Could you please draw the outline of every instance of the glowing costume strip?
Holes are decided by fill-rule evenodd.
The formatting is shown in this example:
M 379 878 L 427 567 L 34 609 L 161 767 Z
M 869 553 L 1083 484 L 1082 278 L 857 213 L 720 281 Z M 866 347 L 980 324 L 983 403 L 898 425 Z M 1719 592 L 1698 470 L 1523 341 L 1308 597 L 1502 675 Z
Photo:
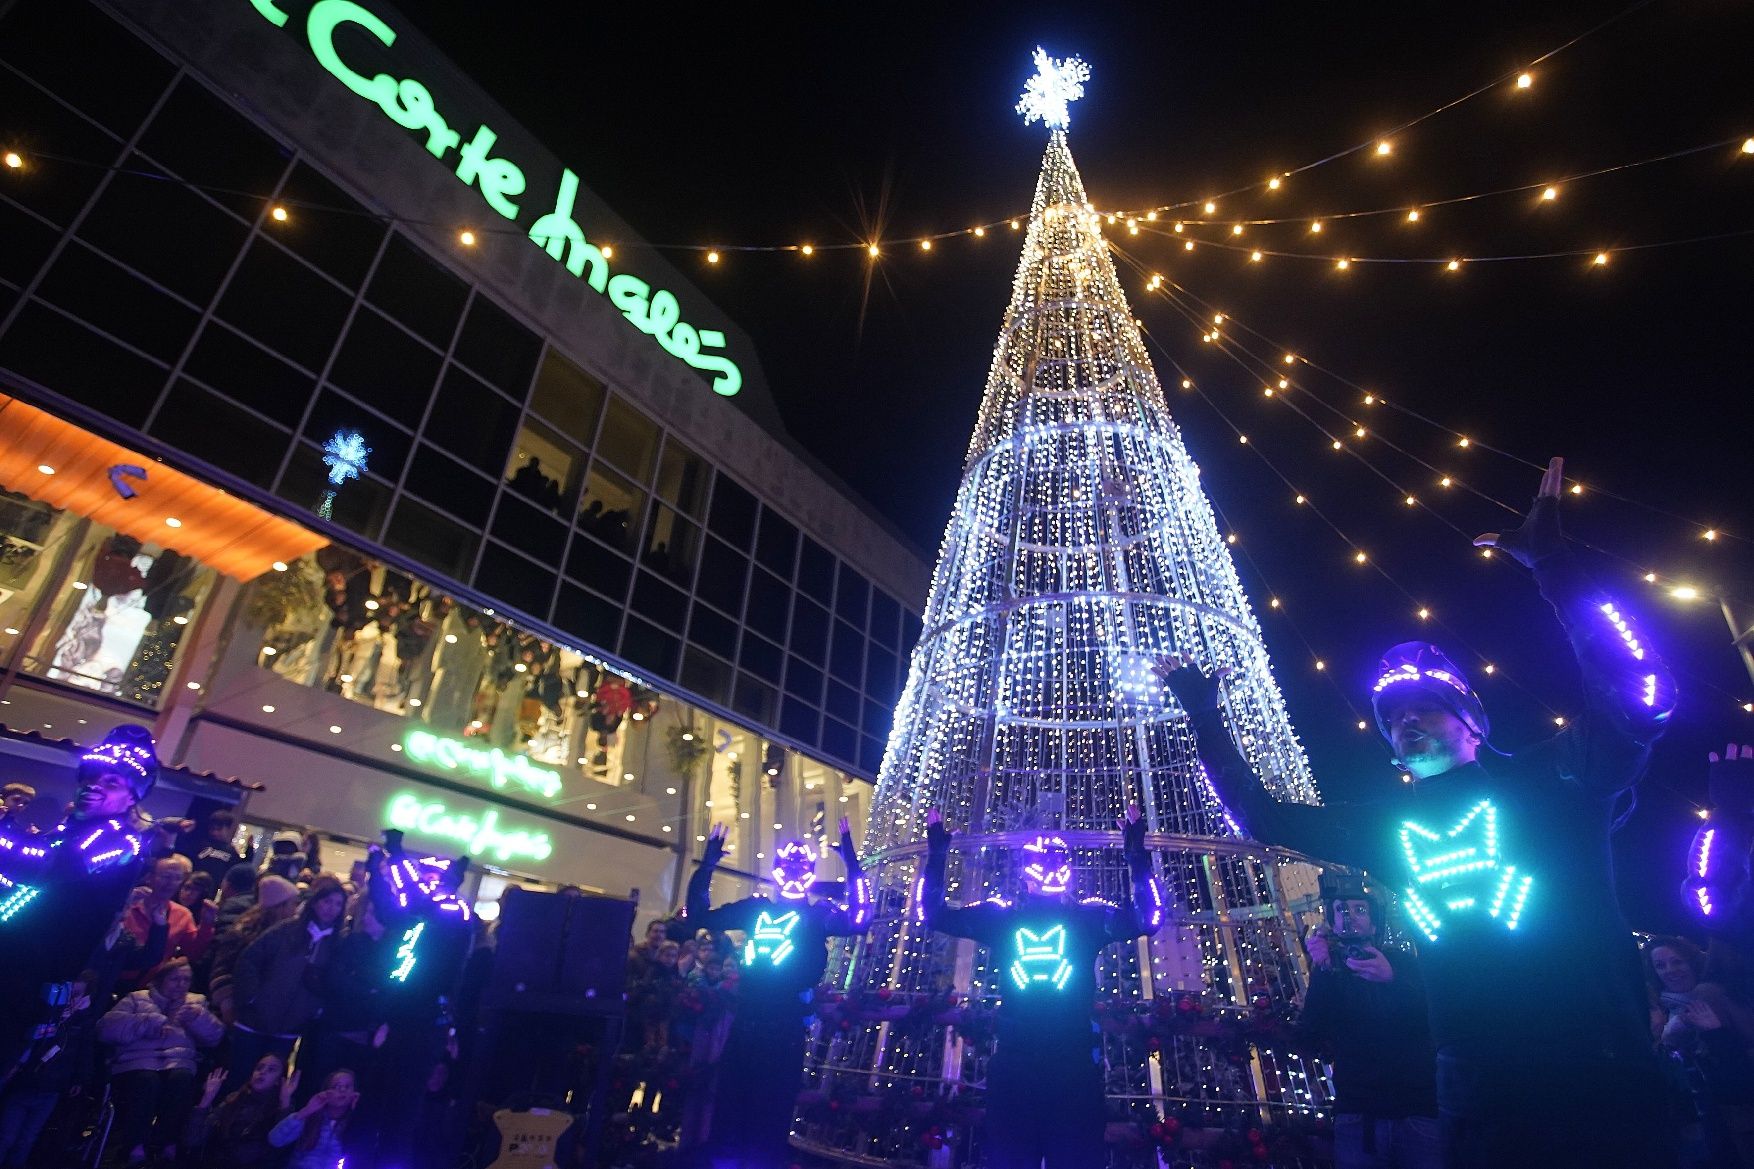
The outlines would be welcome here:
M 1486 916 L 1510 930 L 1516 930 L 1534 883 L 1534 876 L 1519 873 L 1516 866 L 1504 864 L 1499 849 L 1498 811 L 1490 799 L 1481 799 L 1451 829 L 1441 834 L 1408 819 L 1399 830 L 1400 845 L 1417 887 L 1402 896 L 1411 918 L 1430 941 L 1438 941 L 1444 921 L 1421 892 L 1430 892 L 1448 912 L 1467 912 L 1487 903 Z
M 767 965 L 780 966 L 793 951 L 792 932 L 801 919 L 798 910 L 792 910 L 776 917 L 764 911 L 759 914 L 745 946 L 744 965 L 754 965 L 758 958 L 766 960 Z
M 1026 928 L 1018 928 L 1014 933 L 1013 942 L 1016 954 L 1008 972 L 1019 990 L 1046 983 L 1056 990 L 1063 989 L 1072 972 L 1072 966 L 1065 958 L 1066 931 L 1064 926 L 1057 925 L 1039 934 Z

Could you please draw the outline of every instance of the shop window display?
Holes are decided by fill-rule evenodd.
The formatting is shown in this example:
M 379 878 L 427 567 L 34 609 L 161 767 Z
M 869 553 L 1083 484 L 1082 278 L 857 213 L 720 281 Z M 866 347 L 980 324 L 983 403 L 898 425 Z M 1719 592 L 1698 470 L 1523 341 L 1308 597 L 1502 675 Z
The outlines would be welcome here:
M 53 681 L 156 707 L 160 704 L 178 652 L 213 583 L 214 573 L 189 557 L 92 523 L 18 493 L 0 492 L 0 609 L 6 630 L 25 630 L 32 607 L 48 602 L 47 620 L 21 664 L 26 672 Z M 55 586 L 55 564 L 66 541 L 80 541 L 62 596 L 45 597 L 45 590 Z

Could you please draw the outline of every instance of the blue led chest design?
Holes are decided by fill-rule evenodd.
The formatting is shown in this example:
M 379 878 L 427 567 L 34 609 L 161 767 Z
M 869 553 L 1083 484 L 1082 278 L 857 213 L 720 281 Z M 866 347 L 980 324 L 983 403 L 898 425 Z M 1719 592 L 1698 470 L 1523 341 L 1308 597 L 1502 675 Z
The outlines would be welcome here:
M 1063 989 L 1072 972 L 1072 965 L 1065 959 L 1066 932 L 1064 926 L 1057 925 L 1039 934 L 1026 928 L 1018 928 L 1014 935 L 1014 959 L 1008 972 L 1019 990 L 1042 984 L 1050 985 L 1056 990 Z
M 1437 941 L 1451 915 L 1483 915 L 1508 930 L 1516 930 L 1535 878 L 1506 863 L 1499 850 L 1498 811 L 1490 799 L 1482 799 L 1466 812 L 1457 824 L 1445 832 L 1437 832 L 1411 820 L 1404 821 L 1397 834 L 1415 886 L 1402 897 L 1411 918 L 1430 941 Z
M 764 911 L 759 914 L 745 946 L 744 961 L 745 966 L 754 965 L 761 959 L 769 966 L 780 966 L 795 950 L 791 935 L 801 919 L 798 910 L 775 916 Z
M 416 966 L 418 943 L 425 929 L 426 922 L 417 922 L 404 933 L 396 952 L 397 966 L 391 971 L 389 976 L 392 980 L 405 983 Z
M 8 922 L 39 896 L 41 890 L 35 886 L 12 881 L 4 876 L 0 876 L 0 925 Z

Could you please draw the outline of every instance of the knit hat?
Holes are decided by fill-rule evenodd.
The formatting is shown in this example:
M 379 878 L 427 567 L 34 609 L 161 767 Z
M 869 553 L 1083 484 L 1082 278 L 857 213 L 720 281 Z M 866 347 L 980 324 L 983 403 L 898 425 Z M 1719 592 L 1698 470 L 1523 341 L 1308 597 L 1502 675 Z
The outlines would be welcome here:
M 296 853 L 301 849 L 303 844 L 303 836 L 295 830 L 286 829 L 274 833 L 271 839 L 271 844 L 275 852 L 281 851 L 280 846 L 284 845 L 288 846 L 285 852 Z
M 261 877 L 257 884 L 257 903 L 268 908 L 276 907 L 298 897 L 298 890 L 296 885 L 286 878 L 274 875 Z
M 1411 641 L 1398 644 L 1384 653 L 1372 691 L 1371 700 L 1379 731 L 1385 739 L 1392 739 L 1384 713 L 1385 705 L 1412 692 L 1417 692 L 1440 703 L 1484 740 L 1490 734 L 1490 725 L 1484 708 L 1465 675 L 1437 646 L 1425 642 Z
M 151 732 L 145 727 L 133 724 L 122 724 L 113 728 L 98 745 L 81 755 L 75 772 L 81 782 L 106 774 L 118 774 L 127 782 L 137 801 L 145 799 L 155 785 L 159 767 Z

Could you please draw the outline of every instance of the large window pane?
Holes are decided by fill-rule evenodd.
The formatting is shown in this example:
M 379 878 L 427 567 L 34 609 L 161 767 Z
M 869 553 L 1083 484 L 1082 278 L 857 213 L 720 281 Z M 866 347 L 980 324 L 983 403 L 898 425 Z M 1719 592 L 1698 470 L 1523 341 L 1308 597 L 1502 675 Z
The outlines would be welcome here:
M 650 477 L 657 446 L 659 432 L 655 423 L 619 398 L 611 395 L 597 445 L 597 455 L 609 461 L 643 485 Z
M 511 402 L 454 364 L 444 374 L 438 396 L 426 421 L 426 437 L 481 470 L 496 477 L 501 474 L 518 426 L 518 409 Z
M 540 338 L 513 319 L 511 315 L 478 292 L 469 308 L 462 330 L 456 341 L 455 356 L 472 370 L 510 395 L 521 404 L 525 400 L 541 346 Z
M 405 497 L 398 502 L 383 541 L 391 549 L 412 557 L 446 575 L 459 579 L 467 577 L 474 562 L 479 539 L 476 533 L 415 500 Z
M 184 372 L 239 403 L 289 427 L 296 425 L 311 397 L 314 379 L 220 323 L 211 320 L 198 338 L 184 366 Z
M 681 517 L 670 507 L 659 505 L 652 507 L 641 555 L 642 563 L 665 576 L 685 590 L 693 586 L 695 567 L 699 558 L 701 535 L 699 528 Z
M 30 612 L 48 585 L 57 555 L 79 523 L 78 517 L 25 494 L 0 488 L 0 648 L 9 659 L 12 646 L 29 624 Z
M 366 293 L 367 299 L 440 349 L 449 348 L 468 293 L 467 285 L 452 273 L 430 259 L 403 235 L 393 233 L 374 272 Z
M 531 400 L 531 408 L 578 444 L 588 448 L 595 440 L 605 392 L 601 383 L 551 348 L 546 353 L 536 379 Z
M 131 133 L 175 72 L 173 65 L 97 7 L 83 4 L 37 3 L 19 5 L 0 22 L 0 41 L 5 59 L 115 132 Z M 59 144 L 51 149 L 67 149 Z
M 209 190 L 213 198 L 247 220 L 256 221 L 265 210 L 263 196 L 275 189 L 287 164 L 284 149 L 216 97 L 191 75 L 181 77 L 139 142 L 139 150 L 186 182 Z
M 558 515 L 570 515 L 572 502 L 583 476 L 584 458 L 581 452 L 552 429 L 530 419 L 521 427 L 505 472 L 506 483 L 516 492 L 543 509 Z
M 150 427 L 150 433 L 177 449 L 263 488 L 270 486 L 291 441 L 290 432 L 250 413 L 183 377 L 174 384 Z
M 442 362 L 441 355 L 400 327 L 367 307 L 357 309 L 329 373 L 330 380 L 355 398 L 413 426 L 422 415 L 434 390 Z
M 655 486 L 658 496 L 688 515 L 698 518 L 702 513 L 710 471 L 704 461 L 672 436 L 666 439 Z
M 175 183 L 142 175 L 116 174 L 79 227 L 79 236 L 101 251 L 196 303 L 208 304 L 248 236 L 248 226 L 194 192 Z M 150 172 L 152 166 L 135 155 L 128 161 Z M 175 230 L 154 230 L 146 225 L 175 224 Z M 39 176 L 33 174 L 31 186 L 35 188 Z
M 19 77 L 0 68 L 0 109 L 5 111 L 8 147 L 15 141 L 52 143 L 54 152 L 107 163 L 119 156 L 119 141 L 97 129 Z M 7 195 L 54 222 L 64 225 L 73 219 L 104 176 L 101 168 L 59 165 L 34 167 L 29 182 L 7 183 Z M 0 51 L 9 47 L 3 34 L 5 26 L 0 24 Z
M 715 539 L 708 539 L 702 552 L 702 562 L 696 585 L 696 594 L 728 614 L 736 615 L 742 612 L 749 566 L 746 556 Z
M 257 238 L 218 304 L 218 315 L 244 332 L 310 370 L 322 368 L 339 334 L 348 309 L 348 298 L 335 286 L 273 244 Z
M 593 462 L 587 474 L 577 522 L 579 529 L 620 550 L 633 552 L 645 503 L 645 493 L 626 478 L 600 462 Z
M 756 548 L 758 561 L 788 583 L 793 580 L 799 537 L 799 532 L 796 526 L 785 520 L 770 508 L 763 507 Z

